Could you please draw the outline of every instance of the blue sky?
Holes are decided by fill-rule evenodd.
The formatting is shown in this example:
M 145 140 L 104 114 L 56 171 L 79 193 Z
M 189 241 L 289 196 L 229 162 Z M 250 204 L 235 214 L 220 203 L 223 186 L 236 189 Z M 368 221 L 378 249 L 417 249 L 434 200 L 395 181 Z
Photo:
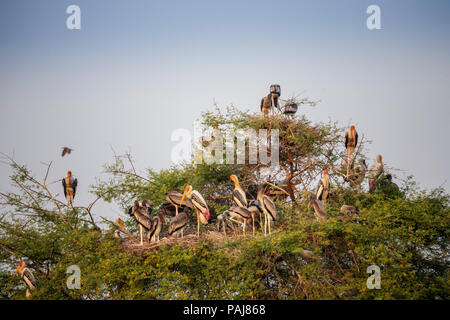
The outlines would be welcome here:
M 189 128 L 202 111 L 212 107 L 215 100 L 221 107 L 231 104 L 243 109 L 259 110 L 259 102 L 271 83 L 280 83 L 284 98 L 304 92 L 304 96 L 323 101 L 316 107 L 299 110 L 314 121 L 337 120 L 341 126 L 355 124 L 359 132 L 374 142 L 369 146 L 371 161 L 380 152 L 389 166 L 405 170 L 396 172 L 401 178 L 413 173 L 422 187 L 431 188 L 443 185 L 448 191 L 448 141 L 450 53 L 450 1 L 163 1 L 19 1 L 0 1 L 0 151 L 11 154 L 42 176 L 40 161 L 54 161 L 54 179 L 61 178 L 69 168 L 78 176 L 80 183 L 79 199 L 86 202 L 93 197 L 87 193 L 87 188 L 102 171 L 101 165 L 112 160 L 111 146 L 119 153 L 130 150 L 135 155 L 139 169 L 150 167 L 158 169 L 170 166 L 171 132 L 178 128 Z M 366 29 L 366 8 L 372 4 L 380 5 L 382 30 Z M 71 3 L 81 7 L 81 30 L 68 30 L 66 9 Z M 8 189 L 8 169 L 0 166 L 0 190 Z M 70 145 L 76 150 L 70 157 L 59 159 L 59 146 Z

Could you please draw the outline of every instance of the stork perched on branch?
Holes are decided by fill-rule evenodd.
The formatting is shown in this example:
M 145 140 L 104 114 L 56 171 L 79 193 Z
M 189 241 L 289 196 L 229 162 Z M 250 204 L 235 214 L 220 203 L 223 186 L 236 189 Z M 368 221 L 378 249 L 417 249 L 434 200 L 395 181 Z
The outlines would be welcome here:
M 358 141 L 358 134 L 355 129 L 355 126 L 352 126 L 346 131 L 345 136 L 345 146 L 347 150 L 347 176 L 349 175 L 349 171 L 350 167 L 353 167 L 353 161 L 352 156 L 357 145 Z
M 247 207 L 248 205 L 245 191 L 242 188 L 239 183 L 239 181 L 236 175 L 231 175 L 230 178 L 234 183 L 235 187 L 232 194 L 232 198 L 235 204 L 239 207 Z
M 381 154 L 377 155 L 376 161 L 372 166 L 369 171 L 368 177 L 369 179 L 369 190 L 370 192 L 374 190 L 376 186 L 376 183 L 379 177 L 383 174 L 384 170 L 384 168 L 382 160 L 382 156 L 380 155 Z
M 259 202 L 263 211 L 265 218 L 264 226 L 264 230 L 265 236 L 267 233 L 267 228 L 270 236 L 271 233 L 270 227 L 271 221 L 276 221 L 278 218 L 278 214 L 274 203 L 268 196 L 264 194 L 264 185 L 260 184 L 259 186 L 258 184 L 258 190 L 257 199 Z
M 197 190 L 193 190 L 192 185 L 187 185 L 185 189 L 180 202 L 180 206 L 182 205 L 184 200 L 186 197 L 191 200 L 194 207 L 196 211 L 197 217 L 197 236 L 199 236 L 200 230 L 200 223 L 206 225 L 210 217 L 210 212 L 207 204 L 205 200 L 201 194 Z
M 151 200 L 145 200 L 139 201 L 135 200 L 133 207 L 129 208 L 128 213 L 132 216 L 134 216 L 139 225 L 140 229 L 140 245 L 143 245 L 143 236 L 144 228 L 148 232 L 150 232 L 152 228 L 152 220 L 150 216 L 153 209 L 153 204 Z
M 178 215 L 178 208 L 187 207 L 191 209 L 193 208 L 193 205 L 190 199 L 185 199 L 183 205 L 181 204 L 182 194 L 180 193 L 176 190 L 172 190 L 167 194 L 166 199 L 168 202 L 174 206 L 176 211 L 175 215 Z
M 319 182 L 316 193 L 316 198 L 324 203 L 325 203 L 328 197 L 329 192 L 330 188 L 328 174 L 328 170 L 325 169 L 323 172 L 324 176 L 323 177 Z
M 73 201 L 76 193 L 77 184 L 78 182 L 76 178 L 74 179 L 71 171 L 67 171 L 67 177 L 63 178 L 62 181 L 63 188 L 64 192 L 68 205 L 73 205 Z
M 22 280 L 27 287 L 26 292 L 26 296 L 28 299 L 31 295 L 31 291 L 35 291 L 36 289 L 36 282 L 35 278 L 30 269 L 26 268 L 26 265 L 24 261 L 20 261 L 20 262 L 13 276 L 13 278 L 15 277 L 18 272 L 21 276 Z

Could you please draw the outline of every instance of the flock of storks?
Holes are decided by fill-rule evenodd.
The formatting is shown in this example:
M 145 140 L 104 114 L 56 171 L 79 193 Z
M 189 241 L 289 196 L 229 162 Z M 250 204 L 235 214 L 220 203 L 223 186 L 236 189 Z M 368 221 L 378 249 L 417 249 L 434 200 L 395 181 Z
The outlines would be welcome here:
M 167 223 L 166 216 L 172 216 L 169 223 L 168 234 L 176 238 L 182 238 L 189 221 L 190 210 L 195 210 L 197 221 L 197 237 L 200 233 L 200 224 L 207 225 L 210 218 L 210 211 L 206 201 L 199 191 L 193 189 L 192 185 L 187 185 L 183 194 L 175 190 L 168 193 L 166 197 L 167 202 L 162 204 L 156 216 L 151 216 L 154 206 L 152 201 L 148 199 L 134 202 L 133 206 L 127 212 L 136 219 L 140 228 L 140 245 L 144 245 L 144 231 L 147 232 L 146 238 L 147 242 L 158 242 L 163 225 Z M 231 175 L 230 179 L 234 184 L 234 189 L 232 193 L 233 206 L 217 216 L 217 229 L 226 233 L 226 228 L 230 227 L 234 229 L 235 224 L 241 225 L 245 235 L 247 225 L 252 227 L 253 235 L 255 232 L 255 225 L 264 230 L 264 235 L 271 234 L 271 222 L 279 219 L 275 204 L 266 192 L 264 184 L 259 184 L 256 200 L 248 201 L 245 190 L 241 187 L 237 175 Z M 281 107 L 278 103 L 280 92 L 280 85 L 271 85 L 269 94 L 261 99 L 261 112 L 264 117 L 270 117 L 270 113 L 276 108 L 284 114 L 289 116 L 295 114 L 297 110 L 297 103 L 288 103 Z M 317 220 L 326 221 L 326 214 L 323 209 L 329 193 L 330 185 L 328 174 L 328 170 L 324 170 L 315 193 L 311 198 L 310 202 L 314 210 Z M 345 132 L 345 146 L 347 150 L 347 158 L 343 159 L 341 166 L 347 170 L 347 177 L 351 177 L 348 170 L 353 169 L 353 155 L 358 142 L 358 134 L 353 125 Z M 20 261 L 13 278 L 18 272 L 27 287 L 26 296 L 31 296 L 30 291 L 36 290 L 36 281 L 31 271 L 26 266 L 25 261 Z M 76 192 L 78 181 L 72 175 L 71 171 L 68 171 L 67 176 L 62 179 L 63 190 L 68 204 L 72 206 Z M 384 171 L 382 157 L 378 155 L 375 163 L 369 171 L 369 191 L 374 190 L 377 180 Z M 360 185 L 364 179 L 367 169 L 365 161 L 361 158 L 356 177 L 356 183 Z M 115 222 L 119 228 L 114 232 L 115 236 L 121 238 L 120 232 L 131 235 L 119 217 Z M 72 149 L 63 146 L 62 157 L 71 153 Z M 354 213 L 354 207 L 344 205 L 341 209 Z M 348 178 L 343 178 L 348 182 Z

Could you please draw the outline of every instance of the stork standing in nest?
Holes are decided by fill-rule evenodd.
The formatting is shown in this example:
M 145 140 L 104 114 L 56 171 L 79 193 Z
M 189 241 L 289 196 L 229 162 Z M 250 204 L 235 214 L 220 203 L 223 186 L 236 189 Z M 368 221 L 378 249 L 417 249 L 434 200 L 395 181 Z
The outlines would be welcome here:
M 206 225 L 210 217 L 210 212 L 206 201 L 203 197 L 198 191 L 193 189 L 191 185 L 187 185 L 183 194 L 180 204 L 180 206 L 182 205 L 184 200 L 186 197 L 191 200 L 194 207 L 196 211 L 197 219 L 197 237 L 200 233 L 200 223 Z
M 187 207 L 191 209 L 193 208 L 193 205 L 190 199 L 185 199 L 185 200 L 182 206 L 181 204 L 182 194 L 180 193 L 176 190 L 173 190 L 169 192 L 166 197 L 166 200 L 174 206 L 176 210 L 176 214 L 174 215 L 178 215 L 178 208 Z
M 243 232 L 245 236 L 245 234 L 246 224 L 251 222 L 252 218 L 252 214 L 250 210 L 244 207 L 234 206 L 232 206 L 226 211 L 230 217 L 229 220 L 236 222 L 242 225 L 243 227 Z M 253 224 L 253 234 L 254 232 L 254 222 Z
M 158 211 L 157 216 L 153 217 L 152 221 L 152 225 L 151 229 L 148 234 L 148 239 L 152 242 L 159 242 L 160 238 L 160 233 L 162 228 L 163 227 L 161 226 L 166 224 L 166 220 L 162 211 Z
M 234 174 L 230 176 L 230 178 L 234 183 L 235 187 L 232 194 L 232 198 L 235 204 L 239 207 L 247 207 L 248 205 L 245 191 L 242 188 L 239 183 L 238 177 Z
M 180 238 L 184 236 L 184 230 L 187 226 L 188 222 L 189 219 L 188 214 L 185 210 L 174 217 L 170 222 L 168 230 L 168 234 L 172 236 Z
M 139 201 L 135 200 L 133 207 L 129 208 L 128 213 L 135 218 L 139 225 L 140 229 L 140 245 L 143 246 L 143 238 L 144 228 L 147 232 L 151 232 L 153 222 L 150 216 L 153 209 L 153 204 L 151 200 L 145 200 Z
M 268 196 L 264 194 L 264 187 L 261 183 L 258 187 L 258 190 L 257 199 L 259 202 L 263 211 L 265 219 L 264 224 L 264 232 L 266 236 L 267 234 L 267 229 L 270 236 L 271 232 L 270 226 L 271 222 L 272 221 L 276 221 L 278 218 L 278 214 L 274 203 Z
M 26 268 L 26 265 L 24 261 L 20 261 L 20 262 L 13 276 L 13 278 L 15 277 L 18 272 L 21 276 L 22 280 L 27 287 L 26 292 L 26 296 L 28 299 L 31 295 L 31 291 L 35 291 L 36 289 L 36 281 L 34 276 L 30 269 Z

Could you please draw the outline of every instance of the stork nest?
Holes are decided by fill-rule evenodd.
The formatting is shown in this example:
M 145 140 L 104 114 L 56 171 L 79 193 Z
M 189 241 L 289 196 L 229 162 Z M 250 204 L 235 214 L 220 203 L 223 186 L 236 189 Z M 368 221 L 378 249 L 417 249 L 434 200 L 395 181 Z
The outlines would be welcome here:
M 184 248 L 194 247 L 197 243 L 205 240 L 216 246 L 222 245 L 231 240 L 243 237 L 243 234 L 226 234 L 213 230 L 209 230 L 201 232 L 199 237 L 197 237 L 196 230 L 197 229 L 188 227 L 185 230 L 184 237 L 180 238 L 173 237 L 167 234 L 167 232 L 161 233 L 159 242 L 149 242 L 144 238 L 144 242 L 141 246 L 139 236 L 131 235 L 124 236 L 121 240 L 121 247 L 125 250 L 137 254 L 141 254 L 152 250 L 156 250 L 160 248 L 170 248 L 174 246 L 179 245 Z

